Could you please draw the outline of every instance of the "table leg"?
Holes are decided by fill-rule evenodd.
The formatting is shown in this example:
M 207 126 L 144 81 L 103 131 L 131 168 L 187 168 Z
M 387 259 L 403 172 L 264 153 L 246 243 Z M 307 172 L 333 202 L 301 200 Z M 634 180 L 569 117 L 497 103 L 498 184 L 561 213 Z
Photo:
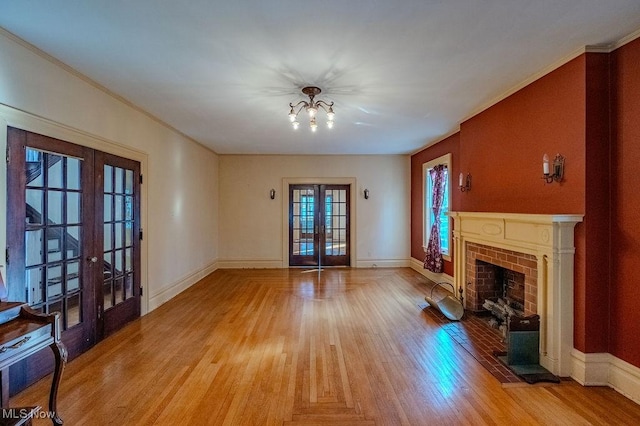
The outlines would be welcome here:
M 67 359 L 67 350 L 64 344 L 60 341 L 51 344 L 50 347 L 53 352 L 55 359 L 55 367 L 52 382 L 49 400 L 49 410 L 53 415 L 52 419 L 53 425 L 58 426 L 63 425 L 63 420 L 59 417 L 57 409 L 57 394 L 62 375 Z

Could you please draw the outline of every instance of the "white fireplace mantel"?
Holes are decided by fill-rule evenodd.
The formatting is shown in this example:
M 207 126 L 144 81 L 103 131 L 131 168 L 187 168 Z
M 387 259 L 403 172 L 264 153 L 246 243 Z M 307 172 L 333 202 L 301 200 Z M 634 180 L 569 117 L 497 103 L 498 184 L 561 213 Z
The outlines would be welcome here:
M 533 255 L 537 258 L 537 309 L 541 319 L 540 342 L 540 364 L 553 373 L 563 377 L 571 376 L 572 368 L 574 297 L 574 229 L 576 224 L 582 221 L 583 215 L 551 215 L 529 214 L 462 212 L 451 212 L 450 216 L 454 219 L 454 275 L 456 288 L 465 291 L 468 280 L 466 276 L 466 243 L 470 242 Z

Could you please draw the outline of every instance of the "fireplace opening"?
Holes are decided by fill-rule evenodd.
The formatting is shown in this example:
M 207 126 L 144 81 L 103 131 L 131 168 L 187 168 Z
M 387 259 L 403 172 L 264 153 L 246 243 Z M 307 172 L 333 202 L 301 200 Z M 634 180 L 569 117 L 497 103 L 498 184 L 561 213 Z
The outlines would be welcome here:
M 482 301 L 482 307 L 491 313 L 492 318 L 488 322 L 490 326 L 499 329 L 504 338 L 507 338 L 508 326 L 511 317 L 524 317 L 525 313 L 525 274 L 503 267 L 480 260 L 476 260 L 475 271 L 476 269 L 476 289 L 478 301 Z
M 467 279 L 466 294 L 466 308 L 473 312 L 481 314 L 489 310 L 484 306 L 486 299 L 497 304 L 499 299 L 506 304 L 520 316 L 529 316 L 537 313 L 537 261 L 534 255 L 473 243 L 466 243 L 466 275 Z
M 490 300 L 494 302 L 501 299 L 519 314 L 524 315 L 525 289 L 525 275 L 521 273 L 496 265 L 485 262 L 480 260 L 476 260 L 476 269 L 477 273 L 476 286 L 480 300 Z

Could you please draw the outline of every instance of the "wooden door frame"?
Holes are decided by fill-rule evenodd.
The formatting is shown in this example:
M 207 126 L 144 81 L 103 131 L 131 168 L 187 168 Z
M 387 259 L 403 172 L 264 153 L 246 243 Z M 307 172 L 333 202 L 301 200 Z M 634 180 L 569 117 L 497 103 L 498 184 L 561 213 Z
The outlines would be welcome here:
M 329 178 L 325 177 L 301 178 L 290 178 L 286 177 L 282 179 L 281 194 L 287 194 L 281 198 L 282 202 L 282 268 L 290 268 L 289 255 L 289 185 L 316 184 L 339 185 L 349 185 L 351 194 L 350 198 L 349 207 L 350 213 L 349 217 L 350 225 L 350 263 L 351 267 L 356 267 L 357 238 L 356 207 L 356 199 L 357 189 L 355 177 Z
M 122 145 L 51 120 L 46 119 L 0 104 L 0 153 L 6 153 L 7 141 L 7 127 L 13 127 L 65 141 L 140 162 L 141 175 L 147 175 L 149 161 L 146 153 Z M 144 238 L 141 242 L 141 273 L 140 284 L 143 289 L 141 300 L 141 316 L 149 312 L 148 269 L 148 240 Z M 146 207 L 148 203 L 148 185 L 141 185 L 141 199 L 140 222 L 142 228 L 146 229 L 148 222 L 148 213 Z M 0 185 L 0 223 L 7 224 L 7 190 L 6 185 Z M 0 247 L 4 251 L 7 245 L 6 226 L 0 226 Z M 7 164 L 3 159 L 0 163 L 0 182 L 6 182 L 7 176 Z M 5 257 L 3 253 L 0 257 L 0 270 L 5 278 Z

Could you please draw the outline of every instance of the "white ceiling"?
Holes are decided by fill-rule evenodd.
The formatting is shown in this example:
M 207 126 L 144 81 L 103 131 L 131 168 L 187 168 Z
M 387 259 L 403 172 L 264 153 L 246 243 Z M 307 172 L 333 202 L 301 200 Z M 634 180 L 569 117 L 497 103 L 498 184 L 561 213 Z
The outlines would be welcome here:
M 218 153 L 305 154 L 383 154 L 410 153 L 454 131 L 463 119 L 525 80 L 588 45 L 611 45 L 640 28 L 640 0 L 275 0 L 184 0 L 1 0 L 0 26 L 30 43 Z M 301 87 L 314 84 L 324 90 L 318 98 L 335 102 L 336 127 L 327 130 L 322 112 L 317 133 L 311 133 L 305 123 L 295 132 L 288 122 L 289 102 L 302 100 Z

